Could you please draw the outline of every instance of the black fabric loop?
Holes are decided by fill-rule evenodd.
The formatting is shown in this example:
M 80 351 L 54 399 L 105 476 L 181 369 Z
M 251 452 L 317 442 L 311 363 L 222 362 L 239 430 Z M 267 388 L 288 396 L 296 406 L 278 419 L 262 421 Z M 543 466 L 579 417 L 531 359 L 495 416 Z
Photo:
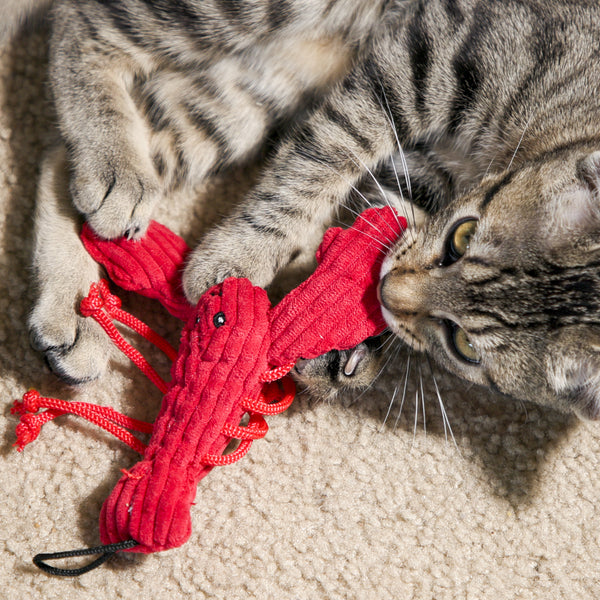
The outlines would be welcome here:
M 39 568 L 49 574 L 59 576 L 78 576 L 88 572 L 100 566 L 117 552 L 132 548 L 139 544 L 134 539 L 116 543 L 90 548 L 53 553 L 49 553 L 37 554 L 33 559 L 33 563 Z M 45 561 L 84 556 L 94 555 L 101 554 L 98 558 L 90 563 L 79 568 L 69 569 L 58 568 L 48 564 Z

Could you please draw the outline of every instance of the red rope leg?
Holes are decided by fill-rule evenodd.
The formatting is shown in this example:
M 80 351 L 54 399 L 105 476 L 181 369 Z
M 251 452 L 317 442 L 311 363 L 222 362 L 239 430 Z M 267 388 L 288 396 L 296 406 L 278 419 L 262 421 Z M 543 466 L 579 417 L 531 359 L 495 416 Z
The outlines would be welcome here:
M 151 434 L 153 426 L 149 423 L 128 417 L 110 408 L 82 402 L 67 402 L 59 399 L 43 397 L 35 390 L 31 390 L 23 396 L 22 401 L 15 401 L 10 413 L 20 415 L 20 421 L 16 428 L 17 442 L 13 445 L 17 446 L 18 451 L 22 451 L 26 445 L 37 438 L 43 425 L 56 417 L 66 414 L 73 414 L 81 417 L 110 433 L 141 454 L 145 451 L 146 445 L 126 429 Z M 37 412 L 42 409 L 47 409 L 43 412 Z
M 120 299 L 109 293 L 107 283 L 103 281 L 98 284 L 92 283 L 88 296 L 83 299 L 80 306 L 80 312 L 85 317 L 92 317 L 103 329 L 116 346 L 154 383 L 163 394 L 167 391 L 168 385 L 148 362 L 143 355 L 126 341 L 112 322 L 110 315 L 116 311 L 122 319 L 127 313 L 120 310 Z M 176 353 L 166 341 L 162 340 L 162 345 L 169 348 L 168 353 Z M 142 323 L 130 315 L 131 319 L 127 321 L 137 326 L 135 322 Z M 149 327 L 144 325 L 144 332 L 151 331 Z M 158 334 L 152 332 L 155 338 L 159 338 Z
M 22 401 L 15 401 L 11 413 L 20 415 L 15 446 L 22 451 L 26 445 L 38 437 L 42 426 L 49 421 L 64 414 L 73 414 L 79 416 L 109 432 L 142 455 L 147 447 L 128 430 L 149 434 L 153 431 L 153 425 L 126 416 L 110 408 L 82 402 L 66 402 L 58 399 L 43 397 L 34 389 L 24 394 Z M 246 398 L 241 401 L 241 407 L 251 415 L 247 426 L 224 425 L 222 434 L 231 439 L 239 439 L 240 443 L 236 451 L 225 455 L 207 454 L 201 459 L 205 465 L 218 466 L 231 464 L 242 458 L 248 451 L 253 441 L 266 435 L 269 428 L 263 416 L 279 414 L 289 407 L 295 396 L 295 384 L 287 375 L 295 363 L 291 363 L 268 370 L 259 377 L 263 387 L 258 398 Z M 81 301 L 80 311 L 83 316 L 94 318 L 113 342 L 164 394 L 168 389 L 168 385 L 141 354 L 126 341 L 114 325 L 113 319 L 122 323 L 158 347 L 172 360 L 177 359 L 177 353 L 170 344 L 140 320 L 120 308 L 120 299 L 110 293 L 106 280 L 91 284 L 89 295 Z
M 214 466 L 222 466 L 231 464 L 238 461 L 247 454 L 254 440 L 263 438 L 269 429 L 263 415 L 271 415 L 283 413 L 291 404 L 295 396 L 296 390 L 293 380 L 287 377 L 279 381 L 269 378 L 274 377 L 274 370 L 266 372 L 261 378 L 262 382 L 266 380 L 273 382 L 264 385 L 258 399 L 247 398 L 242 401 L 241 406 L 251 414 L 247 427 L 225 425 L 222 430 L 223 435 L 241 440 L 239 446 L 234 452 L 224 455 L 207 454 L 202 459 L 202 464 Z
M 38 437 L 43 425 L 57 417 L 66 414 L 73 414 L 81 417 L 110 433 L 142 455 L 147 446 L 128 430 L 151 434 L 153 429 L 151 424 L 124 415 L 111 408 L 82 402 L 66 402 L 58 399 L 43 397 L 34 389 L 24 394 L 22 401 L 15 401 L 11 413 L 20 415 L 20 421 L 16 428 L 17 440 L 15 445 L 19 451 Z M 177 354 L 170 344 L 146 325 L 120 308 L 120 299 L 110 293 L 106 280 L 91 284 L 88 296 L 81 301 L 80 313 L 86 317 L 90 316 L 96 320 L 115 344 L 164 394 L 168 388 L 167 384 L 140 353 L 125 340 L 112 322 L 111 317 L 119 321 L 142 336 L 162 350 L 173 361 Z
M 284 377 L 280 382 L 273 382 L 264 386 L 262 391 L 259 397 L 255 399 L 247 398 L 242 401 L 242 406 L 251 413 L 257 413 L 263 415 L 273 415 L 282 413 L 290 406 L 295 396 L 296 389 L 293 380 L 288 377 Z
M 108 284 L 105 280 L 100 280 L 97 285 L 99 294 L 104 303 L 104 307 L 111 318 L 123 324 L 137 333 L 162 351 L 174 363 L 179 353 L 163 338 L 159 335 L 146 324 L 133 315 L 121 309 L 121 299 L 112 294 L 109 289 Z

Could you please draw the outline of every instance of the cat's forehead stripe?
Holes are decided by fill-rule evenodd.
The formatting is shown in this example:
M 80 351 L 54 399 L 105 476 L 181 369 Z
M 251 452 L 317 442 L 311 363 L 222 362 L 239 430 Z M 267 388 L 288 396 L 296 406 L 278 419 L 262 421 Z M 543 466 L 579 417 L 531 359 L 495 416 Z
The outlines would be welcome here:
M 479 208 L 481 214 L 482 213 L 498 193 L 511 182 L 514 176 L 514 171 L 510 171 L 501 179 L 490 187 L 486 193 L 482 202 Z

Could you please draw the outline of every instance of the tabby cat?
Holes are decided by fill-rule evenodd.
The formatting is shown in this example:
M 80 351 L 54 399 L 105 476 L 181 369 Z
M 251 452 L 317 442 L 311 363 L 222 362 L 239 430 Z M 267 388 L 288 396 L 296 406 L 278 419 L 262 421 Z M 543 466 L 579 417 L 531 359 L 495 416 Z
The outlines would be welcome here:
M 283 132 L 257 184 L 236 211 L 204 238 L 192 254 L 183 277 L 186 294 L 194 302 L 209 285 L 229 275 L 246 276 L 263 287 L 330 223 L 355 190 L 377 173 L 376 194 L 406 211 L 405 197 L 421 208 L 404 237 L 391 248 L 383 263 L 379 298 L 390 330 L 408 344 L 431 355 L 450 372 L 504 394 L 597 419 L 600 414 L 600 12 L 597 0 L 55 0 L 52 4 L 49 80 L 63 144 L 51 153 L 43 166 L 37 212 L 34 266 L 39 295 L 30 322 L 34 345 L 45 353 L 55 372 L 74 382 L 100 375 L 104 341 L 93 325 L 77 317 L 72 307 L 99 273 L 76 241 L 77 217 L 81 214 L 101 236 L 142 236 L 156 204 L 165 202 L 174 188 L 195 185 L 221 170 L 255 155 L 275 131 Z M 365 382 L 375 371 L 378 342 L 369 341 L 355 350 L 297 364 L 297 376 L 326 388 Z M 70 210 L 60 192 L 64 170 L 69 172 Z

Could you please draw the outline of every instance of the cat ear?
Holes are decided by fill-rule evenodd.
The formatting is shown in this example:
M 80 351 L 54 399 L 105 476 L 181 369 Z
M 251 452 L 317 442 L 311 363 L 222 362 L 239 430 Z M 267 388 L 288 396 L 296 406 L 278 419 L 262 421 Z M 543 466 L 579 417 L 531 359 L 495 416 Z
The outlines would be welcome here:
M 550 203 L 552 224 L 557 232 L 570 231 L 574 233 L 583 233 L 597 230 L 600 224 L 600 151 L 588 155 L 578 163 L 578 174 L 579 183 L 554 196 L 554 201 Z
M 594 151 L 579 162 L 579 172 L 581 176 L 587 184 L 592 192 L 597 198 L 600 188 L 600 151 Z
M 547 205 L 548 213 L 547 212 L 550 237 L 554 234 L 564 237 L 565 233 L 571 233 L 575 235 L 588 235 L 600 229 L 600 150 L 588 155 L 577 164 L 577 184 L 571 184 L 567 189 L 555 194 Z
M 583 332 L 579 326 L 561 331 L 556 344 L 552 344 L 554 349 L 547 361 L 547 369 L 548 383 L 560 400 L 563 407 L 573 411 L 584 419 L 596 420 L 600 419 L 600 336 L 589 329 Z

